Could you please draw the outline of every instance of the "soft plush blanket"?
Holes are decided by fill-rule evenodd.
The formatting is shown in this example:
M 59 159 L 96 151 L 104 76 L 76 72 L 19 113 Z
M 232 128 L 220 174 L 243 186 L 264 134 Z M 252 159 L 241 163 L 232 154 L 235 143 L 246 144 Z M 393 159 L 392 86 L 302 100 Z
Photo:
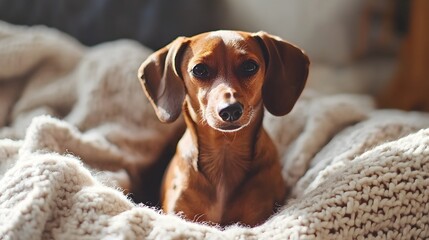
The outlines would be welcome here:
M 62 33 L 42 27 L 19 27 L 0 22 L 0 239 L 289 239 L 429 239 L 429 118 L 428 114 L 374 109 L 371 97 L 354 95 L 337 95 L 323 96 L 308 88 L 289 116 L 278 118 L 266 114 L 264 125 L 278 146 L 289 196 L 283 207 L 265 223 L 255 228 L 238 225 L 231 226 L 224 229 L 186 221 L 177 216 L 163 214 L 159 210 L 131 201 L 129 191 L 134 188 L 139 176 L 162 155 L 166 145 L 183 125 L 182 120 L 170 125 L 160 124 L 141 89 L 136 74 L 138 66 L 151 52 L 134 41 L 122 40 L 87 48 Z

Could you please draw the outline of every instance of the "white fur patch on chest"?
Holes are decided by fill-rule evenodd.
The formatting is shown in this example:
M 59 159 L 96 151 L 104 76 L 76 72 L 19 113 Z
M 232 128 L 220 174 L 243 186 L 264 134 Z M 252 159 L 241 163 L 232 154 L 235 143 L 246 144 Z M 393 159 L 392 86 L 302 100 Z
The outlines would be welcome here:
M 168 213 L 173 213 L 175 212 L 177 200 L 178 200 L 182 193 L 183 189 L 184 176 L 180 169 L 176 166 L 173 171 L 174 171 L 174 177 L 172 180 L 172 184 L 173 188 L 167 189 L 166 195 L 168 200 L 165 211 Z
M 215 31 L 208 34 L 207 37 L 208 38 L 221 38 L 225 44 L 231 44 L 239 42 L 244 40 L 243 36 L 242 36 L 238 33 L 234 31 L 224 30 L 218 30 L 220 31 Z

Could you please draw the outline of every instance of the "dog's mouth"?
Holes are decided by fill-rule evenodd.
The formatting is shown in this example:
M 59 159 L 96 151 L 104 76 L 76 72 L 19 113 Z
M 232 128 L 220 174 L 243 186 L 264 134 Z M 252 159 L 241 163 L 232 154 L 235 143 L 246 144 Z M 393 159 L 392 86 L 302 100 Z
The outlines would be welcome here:
M 224 122 L 218 125 L 211 125 L 211 127 L 221 132 L 236 132 L 241 130 L 250 124 L 250 123 L 252 119 L 251 116 L 246 123 L 242 124 L 238 123 L 239 122 L 232 123 L 228 123 Z
M 239 130 L 244 127 L 240 125 L 229 125 L 227 126 L 222 126 L 217 129 L 224 132 L 234 132 Z

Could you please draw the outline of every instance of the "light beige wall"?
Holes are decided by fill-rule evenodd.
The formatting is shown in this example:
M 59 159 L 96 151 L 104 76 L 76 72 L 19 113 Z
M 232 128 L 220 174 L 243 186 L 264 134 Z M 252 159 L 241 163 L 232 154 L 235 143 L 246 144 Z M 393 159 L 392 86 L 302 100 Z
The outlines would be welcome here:
M 254 0 L 224 0 L 223 5 L 222 20 L 227 28 L 232 28 L 249 31 L 257 31 L 262 30 L 279 36 L 304 48 L 313 60 L 318 61 L 339 64 L 347 63 L 350 59 L 354 46 L 359 14 L 363 0 L 358 0 Z

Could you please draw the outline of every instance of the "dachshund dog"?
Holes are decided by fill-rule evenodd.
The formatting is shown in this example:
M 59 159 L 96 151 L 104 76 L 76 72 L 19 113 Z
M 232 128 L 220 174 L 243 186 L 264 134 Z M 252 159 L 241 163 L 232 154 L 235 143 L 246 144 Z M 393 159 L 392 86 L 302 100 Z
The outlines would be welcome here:
M 285 197 L 285 184 L 281 174 L 281 167 L 275 146 L 262 125 L 264 107 L 274 116 L 283 116 L 290 112 L 304 88 L 308 74 L 309 59 L 299 48 L 265 32 L 252 33 L 222 30 L 200 34 L 190 38 L 180 37 L 151 55 L 142 64 L 138 73 L 142 86 L 160 121 L 169 123 L 176 120 L 182 111 L 187 128 L 178 144 L 176 153 L 165 173 L 161 191 L 161 199 L 162 209 L 167 213 L 181 213 L 186 219 L 202 222 L 210 222 L 222 226 L 237 223 L 253 226 L 261 224 L 275 212 L 276 206 L 282 205 Z

